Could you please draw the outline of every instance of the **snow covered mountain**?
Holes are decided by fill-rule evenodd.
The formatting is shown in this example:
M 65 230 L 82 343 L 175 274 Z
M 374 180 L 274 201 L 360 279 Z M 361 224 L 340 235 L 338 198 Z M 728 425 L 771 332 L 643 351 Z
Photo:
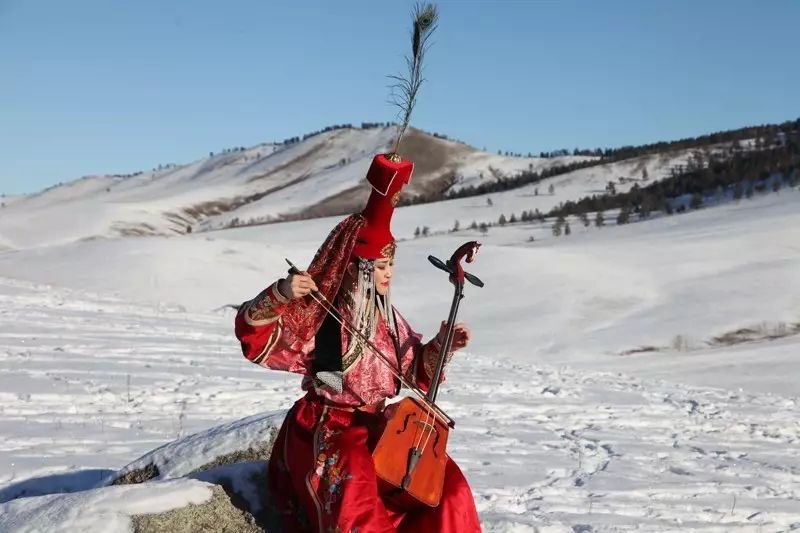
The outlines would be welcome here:
M 254 221 L 278 220 L 300 216 L 323 216 L 354 211 L 364 203 L 366 196 L 362 183 L 373 156 L 388 150 L 396 130 L 392 127 L 362 129 L 346 128 L 328 131 L 288 144 L 263 144 L 248 148 L 236 148 L 183 165 L 168 165 L 162 168 L 126 176 L 110 175 L 86 177 L 8 202 L 0 217 L 0 247 L 26 248 L 92 238 L 143 235 L 164 235 L 216 228 Z M 404 153 L 417 163 L 412 183 L 406 192 L 411 195 L 444 190 L 465 183 L 488 181 L 523 170 L 544 169 L 592 158 L 573 156 L 550 158 L 528 158 L 493 155 L 454 141 L 412 130 L 404 142 Z
M 36 194 L 4 198 L 0 210 L 0 249 L 19 249 L 62 244 L 81 240 L 127 236 L 171 235 L 271 222 L 328 216 L 354 212 L 363 206 L 370 190 L 364 186 L 364 176 L 374 155 L 389 150 L 395 131 L 393 127 L 371 127 L 361 128 L 336 128 L 281 144 L 267 143 L 248 148 L 238 147 L 183 165 L 162 165 L 152 171 L 123 175 L 90 176 L 48 188 Z M 696 148 L 667 149 L 625 159 L 602 162 L 595 156 L 517 157 L 486 153 L 464 144 L 412 129 L 403 142 L 403 154 L 417 164 L 411 183 L 404 192 L 404 198 L 427 197 L 439 198 L 483 185 L 509 181 L 524 173 L 553 173 L 538 182 L 490 194 L 472 195 L 452 200 L 453 221 L 424 215 L 438 211 L 413 208 L 420 216 L 418 226 L 441 231 L 452 228 L 455 220 L 463 224 L 497 221 L 485 218 L 484 205 L 494 202 L 507 214 L 537 209 L 544 214 L 564 202 L 604 193 L 609 182 L 614 182 L 618 193 L 664 179 L 677 167 L 685 167 L 697 154 L 727 154 L 732 143 L 719 143 Z M 754 149 L 751 140 L 736 141 L 738 149 Z M 570 165 L 586 164 L 570 171 Z

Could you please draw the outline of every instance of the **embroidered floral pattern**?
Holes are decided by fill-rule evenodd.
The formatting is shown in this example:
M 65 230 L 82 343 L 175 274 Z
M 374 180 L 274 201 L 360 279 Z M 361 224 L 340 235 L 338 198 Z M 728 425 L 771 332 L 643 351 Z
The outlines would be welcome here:
M 324 511 L 328 514 L 332 514 L 334 510 L 333 507 L 341 495 L 344 482 L 352 477 L 342 469 L 340 461 L 341 458 L 339 450 L 332 449 L 331 442 L 339 433 L 338 431 L 333 431 L 327 428 L 322 428 L 321 437 L 319 444 L 319 450 L 314 474 L 320 479 L 320 490 L 322 494 Z

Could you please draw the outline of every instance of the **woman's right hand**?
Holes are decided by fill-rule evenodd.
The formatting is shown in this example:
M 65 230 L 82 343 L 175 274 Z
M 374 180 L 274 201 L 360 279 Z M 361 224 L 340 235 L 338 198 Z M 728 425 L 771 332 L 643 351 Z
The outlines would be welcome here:
M 281 280 L 278 287 L 279 290 L 284 297 L 291 299 L 301 298 L 309 294 L 310 292 L 318 290 L 314 281 L 306 271 L 296 274 L 291 274 L 286 278 Z

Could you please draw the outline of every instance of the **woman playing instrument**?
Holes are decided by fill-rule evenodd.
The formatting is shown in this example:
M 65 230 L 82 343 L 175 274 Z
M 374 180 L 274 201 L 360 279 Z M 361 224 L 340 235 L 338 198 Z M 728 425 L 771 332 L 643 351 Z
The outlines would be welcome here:
M 304 396 L 290 409 L 276 439 L 269 463 L 269 479 L 272 498 L 282 515 L 287 531 L 346 532 L 469 532 L 481 530 L 471 491 L 458 466 L 447 456 L 439 505 L 402 505 L 381 487 L 372 454 L 386 424 L 385 401 L 398 394 L 402 381 L 427 391 L 439 358 L 445 327 L 426 344 L 391 304 L 391 286 L 396 246 L 388 226 L 401 189 L 410 179 L 414 164 L 392 154 L 375 156 L 366 178 L 372 188 L 365 210 L 340 222 L 327 238 L 305 272 L 295 271 L 240 307 L 236 320 L 236 330 L 245 358 L 264 367 L 303 374 Z M 463 324 L 454 325 L 451 352 L 467 346 L 471 333 Z

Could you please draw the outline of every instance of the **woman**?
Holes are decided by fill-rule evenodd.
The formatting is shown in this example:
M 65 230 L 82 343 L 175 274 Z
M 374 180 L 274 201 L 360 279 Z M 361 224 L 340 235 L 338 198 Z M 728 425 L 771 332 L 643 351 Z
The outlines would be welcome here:
M 444 322 L 438 335 L 426 345 L 391 304 L 391 284 L 396 246 L 388 226 L 402 186 L 409 182 L 414 164 L 392 154 L 375 156 L 366 178 L 373 188 L 365 210 L 340 222 L 321 246 L 307 271 L 276 281 L 254 299 L 241 305 L 236 318 L 236 332 L 246 358 L 260 366 L 304 374 L 302 388 L 307 392 L 290 410 L 275 441 L 269 464 L 270 489 L 288 531 L 347 532 L 464 532 L 481 531 L 471 491 L 459 468 L 448 457 L 443 494 L 439 506 L 403 510 L 380 496 L 371 454 L 385 423 L 385 400 L 398 394 L 401 385 L 390 368 L 357 337 L 341 326 L 319 303 L 320 295 L 332 303 L 339 315 L 370 340 L 405 378 L 426 390 L 433 374 L 445 328 Z M 470 331 L 462 324 L 455 325 L 453 351 L 467 346 Z

